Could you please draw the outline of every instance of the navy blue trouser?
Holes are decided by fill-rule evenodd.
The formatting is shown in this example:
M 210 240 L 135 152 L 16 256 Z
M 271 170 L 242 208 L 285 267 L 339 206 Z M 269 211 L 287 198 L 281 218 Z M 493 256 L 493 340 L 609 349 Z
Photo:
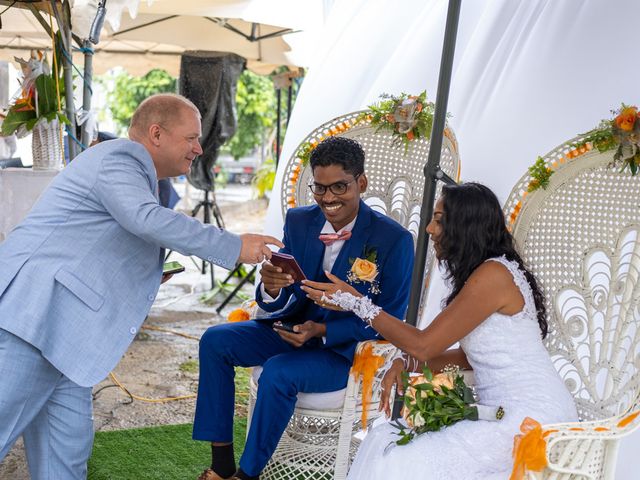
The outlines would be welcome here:
M 234 379 L 234 366 L 247 367 L 262 365 L 263 369 L 259 382 L 258 394 L 244 451 L 240 460 L 240 466 L 245 473 L 254 476 L 259 475 L 272 455 L 294 410 L 298 392 L 313 393 L 334 391 L 346 387 L 351 362 L 332 350 L 319 347 L 307 347 L 295 348 L 282 340 L 270 325 L 254 321 L 239 322 L 210 327 L 200 339 L 200 376 L 193 432 L 193 439 L 224 443 L 233 441 L 233 423 L 235 398 Z

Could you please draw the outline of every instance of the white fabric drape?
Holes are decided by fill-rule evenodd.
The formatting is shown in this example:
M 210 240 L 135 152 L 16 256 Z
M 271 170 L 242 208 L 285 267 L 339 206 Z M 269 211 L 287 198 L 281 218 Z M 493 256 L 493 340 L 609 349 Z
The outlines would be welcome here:
M 637 61 L 637 31 L 632 20 L 640 17 L 640 2 L 632 0 L 464 0 L 462 6 L 448 109 L 452 116 L 449 121 L 456 133 L 460 146 L 463 180 L 479 181 L 491 187 L 503 202 L 516 181 L 537 158 L 561 143 L 594 127 L 622 102 L 637 104 L 640 100 L 640 67 Z M 322 123 L 344 113 L 360 109 L 377 100 L 381 93 L 417 93 L 425 88 L 432 101 L 435 97 L 448 1 L 444 0 L 342 0 L 335 3 L 322 38 L 317 41 L 318 51 L 299 94 L 284 141 L 281 165 L 289 158 L 305 135 Z M 640 464 L 631 453 L 640 446 L 640 433 L 622 443 L 617 479 L 635 479 L 633 471 Z M 278 237 L 283 232 L 279 202 L 275 194 L 268 211 L 265 231 Z M 438 311 L 440 298 L 438 294 L 432 296 L 423 324 Z M 283 173 L 281 168 L 277 175 L 274 192 L 279 192 Z

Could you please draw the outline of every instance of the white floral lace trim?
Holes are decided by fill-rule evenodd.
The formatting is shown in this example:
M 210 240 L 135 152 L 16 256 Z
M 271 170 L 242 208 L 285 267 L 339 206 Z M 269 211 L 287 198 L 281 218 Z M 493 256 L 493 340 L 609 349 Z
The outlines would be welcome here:
M 502 264 L 508 269 L 512 276 L 515 284 L 522 294 L 525 304 L 521 313 L 525 313 L 531 315 L 536 319 L 536 309 L 532 291 L 524 273 L 519 267 L 517 262 L 508 260 L 505 255 L 488 259 L 485 261 L 494 261 Z
M 350 293 L 338 291 L 328 297 L 323 293 L 320 301 L 340 307 L 343 309 L 352 312 L 370 325 L 373 319 L 382 311 L 381 307 L 376 306 L 367 296 L 357 297 Z

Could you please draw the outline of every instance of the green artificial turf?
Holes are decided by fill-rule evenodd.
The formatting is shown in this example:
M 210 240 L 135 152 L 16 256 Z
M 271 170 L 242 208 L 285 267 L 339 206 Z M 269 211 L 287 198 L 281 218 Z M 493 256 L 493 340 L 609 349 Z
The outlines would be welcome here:
M 208 442 L 195 441 L 191 438 L 192 424 L 184 424 L 123 430 L 96 432 L 94 445 L 88 468 L 88 480 L 195 480 L 204 469 L 210 466 L 211 448 Z M 236 416 L 234 420 L 234 446 L 237 463 L 244 447 L 246 427 L 246 415 L 248 402 L 250 369 L 237 368 L 235 381 L 236 393 Z M 184 371 L 197 371 L 198 365 L 196 361 L 180 364 L 180 369 Z
M 211 448 L 208 442 L 195 441 L 191 439 L 192 424 L 184 424 L 124 430 L 96 432 L 93 450 L 88 469 L 88 480 L 185 480 L 196 479 L 201 472 L 210 465 Z M 236 418 L 234 425 L 234 443 L 237 462 L 244 446 L 246 426 L 246 418 Z

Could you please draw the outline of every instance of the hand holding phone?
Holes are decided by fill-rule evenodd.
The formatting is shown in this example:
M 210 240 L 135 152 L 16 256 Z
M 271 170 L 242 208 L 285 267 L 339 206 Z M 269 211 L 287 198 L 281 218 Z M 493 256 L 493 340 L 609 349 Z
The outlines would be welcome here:
M 183 272 L 186 268 L 178 262 L 176 261 L 170 261 L 172 262 L 168 262 L 164 263 L 163 268 L 163 275 L 171 275 L 177 273 Z
M 292 255 L 282 253 L 278 252 L 273 252 L 270 261 L 271 264 L 282 269 L 282 272 L 288 274 L 293 278 L 294 282 L 300 282 L 306 279 L 306 277 L 300 266 Z
M 291 322 L 283 322 L 277 321 L 279 322 L 275 322 L 272 326 L 274 329 L 286 331 L 292 333 L 296 333 L 293 328 L 296 324 Z

